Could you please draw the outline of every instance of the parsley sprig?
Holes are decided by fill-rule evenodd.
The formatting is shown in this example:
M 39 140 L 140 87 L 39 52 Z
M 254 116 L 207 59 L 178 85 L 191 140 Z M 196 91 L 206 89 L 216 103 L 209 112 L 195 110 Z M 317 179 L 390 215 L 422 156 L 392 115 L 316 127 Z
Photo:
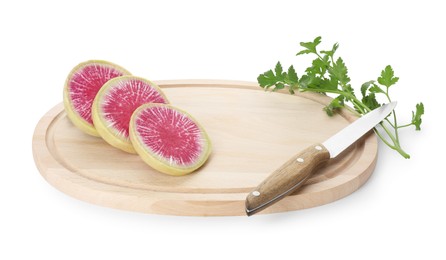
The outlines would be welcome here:
M 269 70 L 262 74 L 257 78 L 259 85 L 266 90 L 270 90 L 274 91 L 287 88 L 292 95 L 297 91 L 303 92 L 308 91 L 320 93 L 325 95 L 329 94 L 333 95 L 333 99 L 324 109 L 326 113 L 330 116 L 334 115 L 339 109 L 343 108 L 352 109 L 347 105 L 351 105 L 356 112 L 360 115 L 364 115 L 374 109 L 383 105 L 378 101 L 377 96 L 380 96 L 390 103 L 392 101 L 389 94 L 390 88 L 398 82 L 399 78 L 394 75 L 394 71 L 390 65 L 385 67 L 376 81 L 372 80 L 363 83 L 360 89 L 361 94 L 361 98 L 357 97 L 354 90 L 351 85 L 347 67 L 341 57 L 335 57 L 335 53 L 339 46 L 336 42 L 331 49 L 318 51 L 317 48 L 321 41 L 321 37 L 317 37 L 311 42 L 301 42 L 300 45 L 304 48 L 295 55 L 314 54 L 316 57 L 312 62 L 311 66 L 307 68 L 302 76 L 298 76 L 292 64 L 287 71 L 284 71 L 280 62 L 278 62 L 273 70 Z M 421 118 L 424 113 L 424 106 L 421 102 L 415 105 L 415 111 L 412 111 L 412 118 L 411 122 L 402 125 L 398 124 L 397 119 L 396 111 L 394 111 L 374 129 L 375 132 L 382 141 L 391 148 L 395 150 L 405 158 L 410 158 L 410 155 L 403 150 L 400 144 L 398 130 L 407 127 L 414 126 L 416 130 L 421 130 L 420 126 L 422 122 Z

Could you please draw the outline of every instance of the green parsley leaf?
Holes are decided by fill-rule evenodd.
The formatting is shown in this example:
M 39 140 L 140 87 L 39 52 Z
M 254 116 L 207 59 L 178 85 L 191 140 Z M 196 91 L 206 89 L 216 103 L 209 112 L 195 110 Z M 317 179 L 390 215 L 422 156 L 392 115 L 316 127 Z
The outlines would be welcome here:
M 418 103 L 416 106 L 416 112 L 412 112 L 412 124 L 415 125 L 416 129 L 417 130 L 421 130 L 420 126 L 422 122 L 421 116 L 424 114 L 424 107 L 423 103 Z
M 331 68 L 328 68 L 329 74 L 337 79 L 340 83 L 344 85 L 351 81 L 347 74 L 348 72 L 347 67 L 346 67 L 344 62 L 343 62 L 342 58 L 339 57 L 334 64 L 333 63 Z
M 375 93 L 370 93 L 370 94 L 363 97 L 362 100 L 362 101 L 366 107 L 367 105 L 367 107 L 372 110 L 381 106 L 382 105 L 377 102 Z
M 297 53 L 296 56 L 304 54 L 317 53 L 316 49 L 317 45 L 319 45 L 321 41 L 321 37 L 319 36 L 314 39 L 313 42 L 301 42 L 300 45 L 301 46 L 305 48 L 305 49 Z
M 304 50 L 303 50 L 297 53 L 296 56 L 306 54 L 315 53 L 310 50 L 306 49 Z
M 287 79 L 290 84 L 294 84 L 298 83 L 298 77 L 296 72 L 293 66 L 294 65 L 291 65 L 288 70 L 287 77 Z
M 275 69 L 276 78 L 278 81 L 282 81 L 284 80 L 283 69 L 280 62 L 277 62 Z
M 303 91 L 308 88 L 308 87 L 310 84 L 313 77 L 311 77 L 308 75 L 302 75 L 299 80 L 299 85 L 302 91 Z
M 257 79 L 260 86 L 263 88 L 267 89 L 272 86 L 276 84 L 277 80 L 272 70 L 270 70 L 262 74 L 260 74 Z
M 325 54 L 331 57 L 333 57 L 337 49 L 338 49 L 339 45 L 338 43 L 335 43 L 332 48 L 332 50 L 326 51 L 321 51 L 321 53 Z
M 327 70 L 328 56 L 324 56 L 323 60 L 319 59 L 319 58 L 312 61 L 312 66 L 307 68 L 306 71 L 307 73 L 315 75 L 324 76 Z
M 336 79 L 332 78 L 326 79 L 328 78 L 323 78 L 320 83 L 320 87 L 321 89 L 330 90 L 337 90 L 338 85 L 338 81 Z
M 299 81 L 299 86 L 300 86 L 302 91 L 304 91 L 308 90 L 325 94 L 324 91 L 319 90 L 321 85 L 322 80 L 321 78 L 314 75 L 308 74 L 307 75 L 303 75 Z
M 278 91 L 276 90 L 284 89 L 285 87 L 284 83 L 280 82 L 276 83 L 274 88 L 273 91 Z
M 373 84 L 371 88 L 368 90 L 372 93 L 385 93 L 385 91 L 378 86 L 379 85 Z
M 337 111 L 343 107 L 344 107 L 344 97 L 341 95 L 339 95 L 339 96 L 335 98 L 325 107 L 324 106 L 324 111 L 326 112 L 328 116 L 333 116 Z
M 368 81 L 362 84 L 361 89 L 361 93 L 363 97 L 365 96 L 367 91 L 372 84 L 374 84 L 375 81 L 373 80 L 369 81 Z
M 386 86 L 388 88 L 398 82 L 399 78 L 398 77 L 394 77 L 394 72 L 391 66 L 389 65 L 387 65 L 384 70 L 382 70 L 381 75 L 378 79 L 378 82 L 382 85 Z

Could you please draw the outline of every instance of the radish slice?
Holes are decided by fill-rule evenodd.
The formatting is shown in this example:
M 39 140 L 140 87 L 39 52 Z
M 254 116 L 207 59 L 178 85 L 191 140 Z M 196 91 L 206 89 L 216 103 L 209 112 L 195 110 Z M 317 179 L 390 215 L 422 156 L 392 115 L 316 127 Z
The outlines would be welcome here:
M 95 60 L 91 60 L 79 64 L 71 70 L 67 78 L 65 84 L 63 98 L 65 110 L 69 119 L 73 122 L 73 124 L 85 133 L 95 136 L 100 136 L 93 125 L 92 114 L 92 106 L 95 96 L 103 85 L 108 81 L 113 78 L 125 75 L 131 75 L 128 71 L 120 66 L 106 61 Z
M 110 80 L 102 87 L 96 96 L 92 109 L 93 113 L 93 121 L 95 127 L 102 138 L 111 145 L 124 151 L 131 153 L 136 153 L 130 140 L 129 135 L 129 127 L 130 119 L 135 109 L 144 104 L 149 103 L 168 103 L 167 99 L 160 88 L 155 84 L 143 78 L 132 76 L 122 76 Z
M 192 116 L 181 110 L 170 105 L 160 104 L 145 104 L 135 110 L 132 116 L 130 124 L 130 138 L 136 151 L 146 163 L 155 169 L 161 172 L 172 175 L 184 175 L 193 172 L 204 164 L 210 155 L 211 149 L 211 144 L 208 136 L 206 132 Z

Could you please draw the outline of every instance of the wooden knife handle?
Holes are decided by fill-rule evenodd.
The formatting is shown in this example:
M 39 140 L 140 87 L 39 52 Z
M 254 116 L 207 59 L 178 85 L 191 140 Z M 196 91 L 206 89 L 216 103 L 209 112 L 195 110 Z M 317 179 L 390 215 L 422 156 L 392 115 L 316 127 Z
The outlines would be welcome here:
M 287 195 L 300 188 L 303 184 L 321 164 L 327 161 L 330 157 L 328 150 L 321 144 L 315 144 L 302 151 L 293 157 L 275 171 L 250 193 L 248 195 L 246 199 L 246 212 L 249 216 L 269 206 L 278 201 Z

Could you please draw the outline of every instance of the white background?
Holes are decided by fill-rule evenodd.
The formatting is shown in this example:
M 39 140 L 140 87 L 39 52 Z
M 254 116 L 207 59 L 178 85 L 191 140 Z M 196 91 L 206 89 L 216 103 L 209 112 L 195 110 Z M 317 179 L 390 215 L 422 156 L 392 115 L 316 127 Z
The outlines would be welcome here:
M 104 1 L 41 1 L 1 1 L 0 6 L 1 140 L 0 219 L 0 259 L 285 259 L 408 259 L 445 259 L 445 225 L 446 171 L 440 166 L 444 149 L 444 79 L 446 50 L 444 8 L 440 8 L 441 1 L 287 1 Z M 378 164 L 372 177 L 361 189 L 346 198 L 321 207 L 287 213 L 250 217 L 180 217 L 140 214 L 99 207 L 71 198 L 52 187 L 41 177 L 32 159 L 31 141 L 35 125 L 43 114 L 62 100 L 62 88 L 66 75 L 77 63 L 90 59 L 105 59 L 124 66 L 134 74 L 154 80 L 199 78 L 255 81 L 258 74 L 272 68 L 279 59 L 286 67 L 293 63 L 300 74 L 308 64 L 309 59 L 295 57 L 301 41 L 309 41 L 319 35 L 323 37 L 323 46 L 330 47 L 335 41 L 340 43 L 339 53 L 347 64 L 352 82 L 357 87 L 363 82 L 376 78 L 386 65 L 391 64 L 400 80 L 391 94 L 399 102 L 397 110 L 402 121 L 410 120 L 411 111 L 417 102 L 424 101 L 426 110 L 421 133 L 408 129 L 402 131 L 402 143 L 413 158 L 407 161 L 381 144 Z

